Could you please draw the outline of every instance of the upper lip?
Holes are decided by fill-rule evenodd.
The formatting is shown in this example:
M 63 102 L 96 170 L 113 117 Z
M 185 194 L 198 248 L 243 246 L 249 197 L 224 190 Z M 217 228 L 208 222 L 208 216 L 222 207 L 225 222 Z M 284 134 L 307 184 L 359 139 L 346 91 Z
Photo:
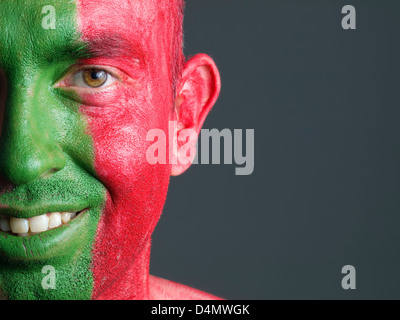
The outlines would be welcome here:
M 9 206 L 5 208 L 0 208 L 0 217 L 11 217 L 28 219 L 45 214 L 49 213 L 58 212 L 79 212 L 85 210 L 89 206 L 82 206 L 82 204 L 78 205 L 77 204 L 73 205 L 69 204 L 49 204 L 47 205 L 43 205 L 39 207 L 35 207 L 19 206 L 17 207 L 13 206 Z
M 91 192 L 94 189 L 96 193 L 97 181 L 93 179 L 88 179 L 77 177 L 60 177 L 56 179 L 50 178 L 45 180 L 41 179 L 27 184 L 8 187 L 8 185 L 3 186 L 0 178 L 0 215 L 10 217 L 29 219 L 30 218 L 48 213 L 57 212 L 77 212 L 97 204 L 101 199 Z

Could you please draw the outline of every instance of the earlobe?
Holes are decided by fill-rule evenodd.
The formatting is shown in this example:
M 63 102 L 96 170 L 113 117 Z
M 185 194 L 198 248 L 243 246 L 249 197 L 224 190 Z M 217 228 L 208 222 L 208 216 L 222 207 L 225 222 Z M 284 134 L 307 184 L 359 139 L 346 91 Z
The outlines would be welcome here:
M 220 74 L 212 58 L 204 54 L 198 54 L 186 62 L 181 79 L 176 89 L 175 112 L 176 120 L 178 124 L 178 128 L 174 134 L 175 144 L 175 150 L 172 151 L 176 154 L 177 163 L 171 165 L 171 175 L 175 176 L 184 173 L 189 167 L 194 157 L 193 152 L 195 149 L 197 138 L 204 122 L 208 114 L 214 105 L 219 95 L 221 86 Z M 188 150 L 193 150 L 189 156 Z M 182 140 L 182 136 L 187 137 Z

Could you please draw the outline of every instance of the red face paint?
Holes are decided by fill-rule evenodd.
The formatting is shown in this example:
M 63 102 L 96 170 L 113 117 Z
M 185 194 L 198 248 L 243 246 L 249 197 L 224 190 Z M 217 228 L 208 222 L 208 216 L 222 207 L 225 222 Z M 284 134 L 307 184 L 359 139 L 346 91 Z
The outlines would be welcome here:
M 79 22 L 82 38 L 98 56 L 81 62 L 87 64 L 109 66 L 120 71 L 121 81 L 110 91 L 105 91 L 96 95 L 83 95 L 82 113 L 86 116 L 89 126 L 89 132 L 93 139 L 95 154 L 95 168 L 98 178 L 105 186 L 108 192 L 106 205 L 99 224 L 93 252 L 93 270 L 94 284 L 93 299 L 134 299 L 149 298 L 148 279 L 151 235 L 161 213 L 166 197 L 170 174 L 170 165 L 150 165 L 146 159 L 146 150 L 151 144 L 145 140 L 149 130 L 159 128 L 167 132 L 174 99 L 172 65 L 174 36 L 174 23 L 168 10 L 169 4 L 160 5 L 160 1 L 119 1 L 117 6 L 114 1 L 79 1 Z M 108 46 L 107 42 L 113 41 L 114 52 L 107 55 Z M 92 106 L 91 101 L 101 101 L 100 106 Z M 101 43 L 106 38 L 106 44 Z

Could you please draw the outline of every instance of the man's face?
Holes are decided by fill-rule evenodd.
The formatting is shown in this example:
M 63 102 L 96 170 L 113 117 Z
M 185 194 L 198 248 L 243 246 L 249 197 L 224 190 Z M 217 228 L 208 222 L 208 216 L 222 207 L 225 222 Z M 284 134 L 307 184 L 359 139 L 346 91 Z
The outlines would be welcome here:
M 13 299 L 52 298 L 89 298 L 107 294 L 107 287 L 126 272 L 133 260 L 148 248 L 150 236 L 157 222 L 165 200 L 171 170 L 169 165 L 150 165 L 146 159 L 146 151 L 151 142 L 146 141 L 146 135 L 150 129 L 158 128 L 167 132 L 174 101 L 172 65 L 172 23 L 167 10 L 159 10 L 160 1 L 128 1 L 94 0 L 90 1 L 40 0 L 28 1 L 0 0 L 0 96 L 1 110 L 0 171 L 1 177 L 0 214 L 3 227 L 10 223 L 12 231 L 0 232 L 0 295 Z M 48 265 L 54 267 L 56 274 L 56 289 L 43 289 L 42 282 L 44 277 L 43 268 Z M 41 11 L 49 3 L 55 10 L 55 29 L 47 29 L 49 11 Z M 43 225 L 50 223 L 54 227 L 42 233 Z M 61 222 L 57 213 L 71 213 L 73 218 L 68 221 L 68 214 L 63 214 Z

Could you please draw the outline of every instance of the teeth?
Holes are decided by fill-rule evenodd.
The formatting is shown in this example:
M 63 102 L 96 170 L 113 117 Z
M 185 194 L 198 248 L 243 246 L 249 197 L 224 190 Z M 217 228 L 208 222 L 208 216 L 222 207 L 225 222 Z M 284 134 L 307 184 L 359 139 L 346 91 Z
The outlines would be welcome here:
M 61 218 L 63 222 L 63 223 L 67 223 L 71 218 L 71 213 L 63 213 L 61 214 Z
M 11 229 L 13 233 L 27 233 L 29 230 L 29 223 L 27 219 L 14 218 L 14 217 L 10 219 L 10 223 Z
M 4 232 L 7 232 L 11 230 L 10 223 L 9 224 L 9 219 L 5 218 L 0 218 L 0 230 Z
M 49 222 L 49 217 L 46 215 L 42 215 L 40 216 L 34 217 L 29 220 L 29 223 L 31 232 L 37 232 L 35 233 L 47 231 L 48 230 Z
M 54 212 L 26 219 L 11 217 L 12 218 L 4 217 L 0 217 L 0 230 L 4 232 L 11 232 L 19 236 L 23 237 L 47 231 L 48 230 L 56 228 L 62 225 L 67 223 L 77 215 L 76 211 L 75 213 L 63 212 L 65 213 Z
M 61 225 L 62 224 L 61 215 L 60 213 L 56 212 L 54 213 L 52 213 L 49 218 L 49 229 L 52 229 L 57 227 Z

